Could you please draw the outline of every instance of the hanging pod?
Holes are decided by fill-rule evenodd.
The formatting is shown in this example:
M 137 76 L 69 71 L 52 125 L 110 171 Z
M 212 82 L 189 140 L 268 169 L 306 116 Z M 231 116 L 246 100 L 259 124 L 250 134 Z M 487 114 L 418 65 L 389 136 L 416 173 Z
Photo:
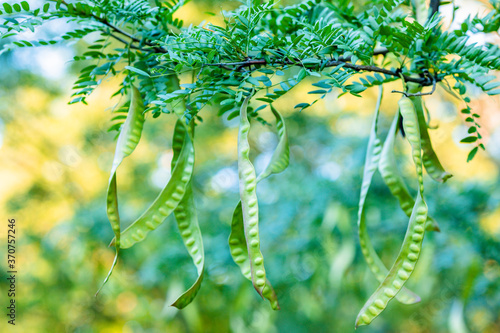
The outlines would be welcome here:
M 261 255 L 257 257 L 252 258 L 248 249 L 249 246 L 245 234 L 245 226 L 242 205 L 243 195 L 234 210 L 231 226 L 231 232 L 229 238 L 229 245 L 231 254 L 234 261 L 240 268 L 245 277 L 255 283 L 252 274 L 252 267 L 251 262 L 254 261 L 260 262 Z M 266 178 L 272 174 L 276 174 L 285 170 L 289 163 L 289 147 L 287 133 L 285 123 L 281 114 L 271 105 L 271 109 L 276 119 L 276 126 L 279 138 L 278 144 L 273 154 L 269 163 L 264 170 L 256 177 L 256 183 Z M 264 287 L 262 291 L 262 296 L 269 300 L 273 309 L 279 309 L 279 304 L 275 293 L 270 283 L 266 278 Z M 244 101 L 245 109 L 246 105 Z
M 421 96 L 409 96 L 415 108 L 418 120 L 423 156 L 423 164 L 427 172 L 431 178 L 438 182 L 444 183 L 448 179 L 452 177 L 452 175 L 446 171 L 445 171 L 438 158 L 433 148 L 428 131 L 428 126 L 425 117 L 423 107 L 423 100 Z M 413 83 L 408 83 L 409 93 L 417 93 L 421 91 L 421 86 Z
M 191 123 L 192 127 L 188 128 L 182 120 L 185 108 L 183 104 L 174 110 L 178 118 L 174 131 L 172 147 L 174 152 L 171 165 L 172 169 L 170 180 L 154 201 L 140 217 L 121 233 L 115 233 L 115 237 L 110 243 L 119 249 L 128 248 L 145 239 L 148 233 L 157 228 L 173 211 L 183 241 L 197 269 L 198 277 L 191 287 L 175 300 L 172 305 L 180 309 L 184 308 L 193 300 L 200 288 L 204 274 L 204 251 L 201 233 L 198 222 L 192 191 L 191 179 L 193 171 L 195 158 L 193 141 L 194 129 L 194 123 Z M 176 76 L 169 84 L 170 88 L 178 86 L 178 80 Z
M 139 91 L 135 86 L 131 86 L 131 92 L 130 103 L 126 119 L 120 130 L 119 136 L 117 142 L 112 166 L 108 183 L 107 196 L 107 205 L 106 209 L 108 218 L 115 236 L 115 241 L 114 243 L 116 251 L 115 257 L 110 270 L 107 275 L 103 283 L 96 294 L 96 296 L 109 279 L 117 262 L 121 244 L 120 241 L 121 239 L 120 234 L 121 230 L 118 205 L 117 192 L 116 173 L 119 166 L 125 157 L 129 156 L 135 149 L 140 140 L 144 122 L 144 104 Z
M 286 131 L 282 116 L 272 107 L 273 113 L 277 119 L 277 128 L 281 127 L 280 141 L 271 162 L 261 175 L 257 177 L 249 156 L 250 147 L 248 141 L 248 136 L 250 125 L 247 114 L 248 104 L 251 94 L 243 102 L 240 111 L 240 120 L 238 136 L 238 168 L 240 195 L 240 202 L 234 211 L 229 242 L 233 259 L 239 266 L 244 276 L 250 279 L 259 294 L 270 301 L 271 305 L 274 309 L 280 309 L 275 292 L 266 277 L 263 256 L 260 250 L 258 204 L 256 190 L 257 181 L 273 173 L 281 172 L 288 165 L 289 155 L 288 142 L 286 138 Z
M 171 177 L 167 184 L 154 201 L 140 217 L 121 233 L 121 249 L 128 248 L 132 246 L 136 243 L 144 240 L 149 232 L 156 229 L 173 211 L 176 208 L 186 192 L 188 184 L 191 179 L 194 163 L 194 149 L 191 137 L 186 133 L 184 136 L 184 140 L 181 151 L 179 154 L 179 159 L 171 173 Z M 111 244 L 116 243 L 116 238 L 112 240 Z
M 201 232 L 198 221 L 192 190 L 191 179 L 186 187 L 186 191 L 182 199 L 174 210 L 174 215 L 176 219 L 178 228 L 184 243 L 196 267 L 198 276 L 196 280 L 191 287 L 180 296 L 172 305 L 180 309 L 188 305 L 194 298 L 200 289 L 204 274 L 204 265 L 205 259 L 204 250 Z M 184 142 L 190 131 L 193 127 L 188 129 L 184 122 L 180 119 L 178 119 L 175 126 L 172 145 L 173 151 L 173 156 L 171 164 L 172 169 L 174 169 L 179 160 Z M 194 130 L 191 130 L 191 136 L 194 136 Z M 194 158 L 194 149 L 193 151 L 193 160 Z
M 382 149 L 380 141 L 377 136 L 377 125 L 383 90 L 381 86 L 379 88 L 379 94 L 375 110 L 375 113 L 369 139 L 366 155 L 360 197 L 358 213 L 358 232 L 361 250 L 370 269 L 380 283 L 383 282 L 388 272 L 386 267 L 377 254 L 370 239 L 366 228 L 365 207 L 365 202 L 372 180 L 373 175 L 377 169 Z M 396 299 L 403 304 L 413 304 L 421 301 L 420 297 L 411 291 L 403 287 L 400 292 L 396 295 Z
M 403 117 L 403 126 L 409 142 L 412 148 L 412 157 L 416 170 L 418 182 L 418 191 L 414 206 L 409 221 L 408 226 L 402 246 L 396 260 L 392 266 L 384 280 L 364 305 L 357 316 L 356 323 L 356 327 L 370 324 L 386 307 L 391 299 L 392 300 L 401 289 L 413 272 L 419 257 L 425 232 L 425 224 L 427 220 L 427 212 L 428 210 L 423 197 L 423 184 L 421 144 L 417 118 L 415 109 L 412 102 L 406 97 L 402 97 L 399 102 L 400 111 Z
M 178 228 L 186 248 L 196 267 L 198 277 L 191 287 L 180 296 L 171 305 L 181 309 L 188 305 L 194 298 L 200 289 L 204 274 L 205 257 L 202 236 L 198 221 L 194 198 L 192 190 L 192 179 L 190 179 L 186 187 L 186 191 L 182 199 L 174 210 L 174 215 L 176 219 Z M 194 143 L 194 119 L 187 126 L 184 120 L 184 113 L 187 107 L 183 101 L 172 107 L 178 119 L 175 126 L 172 144 L 173 152 L 173 156 L 171 164 L 173 170 L 179 161 L 181 154 L 184 141 L 188 136 Z M 170 91 L 174 91 L 180 89 L 178 76 L 173 74 L 169 76 L 167 85 Z M 194 162 L 195 158 L 194 146 L 193 145 L 192 155 L 188 158 L 192 157 Z
M 378 168 L 381 175 L 385 183 L 394 197 L 398 200 L 401 208 L 405 214 L 409 217 L 411 216 L 415 202 L 408 189 L 405 182 L 402 177 L 396 164 L 396 160 L 394 155 L 395 143 L 395 138 L 397 135 L 397 124 L 399 123 L 400 115 L 398 111 L 395 116 L 383 146 L 380 160 Z M 426 231 L 440 231 L 439 226 L 435 220 L 431 217 L 427 216 Z

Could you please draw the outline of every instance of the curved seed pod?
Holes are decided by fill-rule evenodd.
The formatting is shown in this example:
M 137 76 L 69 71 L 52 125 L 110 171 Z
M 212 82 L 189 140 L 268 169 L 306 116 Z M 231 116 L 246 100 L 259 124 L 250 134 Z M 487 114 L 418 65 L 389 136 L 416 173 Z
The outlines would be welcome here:
M 198 277 L 191 287 L 180 296 L 172 305 L 180 309 L 188 305 L 194 298 L 200 289 L 204 274 L 204 264 L 205 258 L 202 237 L 198 222 L 194 200 L 192 193 L 192 188 L 191 181 L 189 181 L 184 196 L 175 209 L 174 213 L 181 236 L 186 247 L 197 269 Z M 178 161 L 187 132 L 186 125 L 179 119 L 176 124 L 174 131 L 173 142 L 172 147 L 174 153 L 171 164 L 173 170 Z
M 403 124 L 405 132 L 407 135 L 407 139 L 410 144 L 412 148 L 412 158 L 414 162 L 416 170 L 419 187 L 419 192 L 422 196 L 424 190 L 423 179 L 422 154 L 422 148 L 418 120 L 415 108 L 412 101 L 407 97 L 403 96 L 398 103 L 403 120 Z
M 243 274 L 248 280 L 252 281 L 250 258 L 245 237 L 243 218 L 242 205 L 240 201 L 234 211 L 231 227 L 231 232 L 229 238 L 229 244 L 232 258 L 240 268 Z M 274 310 L 279 310 L 280 308 L 276 294 L 269 280 L 266 277 L 265 284 L 262 291 L 262 296 L 268 300 Z
M 260 243 L 258 227 L 258 204 L 256 192 L 256 177 L 255 170 L 249 158 L 249 150 L 248 135 L 250 128 L 250 124 L 247 115 L 247 107 L 250 96 L 245 98 L 240 111 L 240 123 L 238 137 L 238 167 L 240 194 L 244 232 L 247 247 L 252 283 L 259 294 L 264 298 L 264 291 L 268 296 L 270 293 L 270 288 L 266 283 L 266 277 L 264 265 L 263 256 L 260 250 Z
M 396 114 L 383 146 L 379 166 L 379 170 L 386 184 L 394 197 L 398 199 L 401 208 L 406 215 L 410 217 L 412 212 L 412 208 L 414 205 L 414 200 L 409 191 L 397 167 L 394 155 L 394 144 L 397 133 L 397 126 L 400 116 L 399 112 Z M 440 231 L 439 227 L 437 223 L 430 215 L 426 224 L 426 230 L 431 231 Z
M 143 214 L 126 229 L 121 234 L 121 249 L 128 248 L 143 240 L 151 230 L 155 230 L 173 211 L 178 205 L 181 200 L 184 196 L 193 172 L 194 160 L 194 148 L 190 136 L 186 134 L 184 142 L 177 162 L 172 172 L 171 177 L 167 184 L 155 200 Z M 114 244 L 115 240 L 111 242 Z
M 425 225 L 428 210 L 423 197 L 423 172 L 421 152 L 421 147 L 417 116 L 412 102 L 406 97 L 402 97 L 398 103 L 403 117 L 403 124 L 405 132 L 412 148 L 412 155 L 416 170 L 419 184 L 417 198 L 409 221 L 408 228 L 401 249 L 395 262 L 384 280 L 362 308 L 356 320 L 356 327 L 363 325 L 367 325 L 383 311 L 391 299 L 399 292 L 414 270 L 419 257 L 425 232 Z
M 252 277 L 251 274 L 250 259 L 248 253 L 244 230 L 244 226 L 241 201 L 240 201 L 234 211 L 231 226 L 231 232 L 229 238 L 229 245 L 232 257 L 235 262 L 240 268 L 244 276 L 251 281 Z M 283 118 L 279 112 L 271 105 L 271 109 L 276 119 L 276 125 L 279 137 L 279 142 L 271 158 L 270 162 L 262 173 L 257 177 L 256 182 L 266 178 L 270 175 L 279 173 L 285 170 L 289 163 L 289 146 L 285 123 Z M 279 309 L 278 301 L 275 293 L 269 281 L 266 278 L 266 284 L 263 291 L 263 296 L 269 300 L 273 309 Z
M 377 168 L 379 162 L 381 151 L 381 143 L 377 136 L 377 125 L 380 107 L 383 91 L 380 85 L 379 97 L 377 101 L 374 118 L 371 130 L 366 154 L 363 178 L 360 196 L 358 215 L 358 231 L 362 252 L 367 263 L 370 269 L 380 283 L 383 282 L 388 271 L 376 252 L 372 244 L 366 229 L 365 208 L 365 202 L 373 176 Z M 403 287 L 400 292 L 396 295 L 397 300 L 404 304 L 411 304 L 419 302 L 421 300 L 419 296 Z
M 109 279 L 117 262 L 120 246 L 120 221 L 118 207 L 116 175 L 117 168 L 122 163 L 123 159 L 132 153 L 136 147 L 140 139 L 144 122 L 144 117 L 143 112 L 145 108 L 139 91 L 135 86 L 131 86 L 132 91 L 129 108 L 126 119 L 120 131 L 116 146 L 115 153 L 108 185 L 107 196 L 107 215 L 114 233 L 116 241 L 115 243 L 116 253 L 112 266 L 102 285 L 96 293 L 96 296 Z
M 278 144 L 272 156 L 270 161 L 265 170 L 260 173 L 257 178 L 257 183 L 261 180 L 266 178 L 272 174 L 280 173 L 288 167 L 289 163 L 289 145 L 287 133 L 285 124 L 282 116 L 271 104 L 270 106 L 271 110 L 276 119 L 276 126 L 278 134 L 279 139 Z
M 423 153 L 423 164 L 430 177 L 436 181 L 444 183 L 448 179 L 452 177 L 451 173 L 446 172 L 440 162 L 433 148 L 428 131 L 428 127 L 425 119 L 423 107 L 423 101 L 421 96 L 413 96 L 409 98 L 413 103 L 417 114 Z M 416 93 L 421 91 L 421 85 L 411 84 L 408 84 L 409 92 Z
M 413 271 L 421 250 L 425 227 L 424 227 L 427 215 L 427 207 L 419 192 L 408 226 L 402 247 L 394 264 L 384 280 L 365 304 L 359 313 L 356 320 L 356 327 L 363 325 L 367 325 L 385 309 L 388 303 L 401 289 Z

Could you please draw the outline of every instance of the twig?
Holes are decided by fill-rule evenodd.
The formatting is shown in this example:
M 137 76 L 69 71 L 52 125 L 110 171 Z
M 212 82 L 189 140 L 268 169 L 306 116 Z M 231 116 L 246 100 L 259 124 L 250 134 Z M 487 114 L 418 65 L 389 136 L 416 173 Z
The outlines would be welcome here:
M 431 95 L 435 92 L 436 86 L 436 80 L 433 76 L 432 78 L 432 89 L 430 92 L 424 93 L 421 92 L 417 93 L 412 93 L 394 90 L 390 91 L 393 93 L 398 93 L 402 94 L 407 97 L 415 97 L 420 96 Z
M 168 51 L 160 47 L 156 44 L 148 40 L 142 40 L 120 28 L 109 22 L 106 18 L 102 18 L 92 13 L 88 14 L 88 13 L 82 11 L 81 14 L 85 17 L 89 17 L 89 16 L 93 18 L 100 23 L 101 23 L 112 29 L 114 31 L 130 39 L 134 42 L 141 44 L 143 43 L 148 46 L 152 47 L 156 53 L 167 53 Z M 115 35 L 109 34 L 114 38 L 126 44 L 131 44 L 121 39 Z M 56 2 L 60 1 L 61 4 L 68 6 L 67 2 L 63 0 L 50 0 L 48 1 Z M 149 51 L 144 49 L 139 46 L 130 46 L 131 48 L 144 51 Z
M 196 81 L 198 81 L 201 74 L 205 66 L 206 65 L 202 64 L 200 69 L 196 77 Z
M 114 34 L 109 32 L 108 35 L 113 38 L 120 42 L 125 44 L 129 46 L 128 47 L 132 49 L 143 50 L 143 49 L 137 46 L 133 45 L 132 44 L 127 42 L 127 41 L 123 39 L 118 36 L 114 35 Z
M 237 70 L 246 67 L 257 65 L 264 65 L 268 64 L 273 65 L 293 65 L 307 68 L 314 67 L 314 65 L 304 65 L 299 62 L 295 62 L 288 59 L 269 63 L 264 59 L 253 59 L 240 62 L 223 63 L 203 64 L 206 66 L 214 66 L 231 70 L 231 66 L 236 67 L 232 70 Z M 324 67 L 332 67 L 341 65 L 345 68 L 352 69 L 356 71 L 364 71 L 375 72 L 397 77 L 401 76 L 400 72 L 374 66 L 366 65 L 358 65 L 348 62 L 351 58 L 341 58 L 338 60 L 329 60 Z M 425 86 L 435 85 L 435 81 L 441 81 L 441 78 L 433 78 L 431 82 L 428 77 L 416 78 L 405 75 L 401 75 L 406 82 L 413 82 Z

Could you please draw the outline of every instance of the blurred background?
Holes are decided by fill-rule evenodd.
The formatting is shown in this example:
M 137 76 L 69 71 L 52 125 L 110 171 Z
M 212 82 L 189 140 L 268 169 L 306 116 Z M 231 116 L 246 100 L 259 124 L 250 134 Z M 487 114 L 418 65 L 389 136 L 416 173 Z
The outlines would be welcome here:
M 309 98 L 311 80 L 307 80 L 275 105 L 286 117 L 291 147 L 291 166 L 282 174 L 272 176 L 258 185 L 262 247 L 269 279 L 277 291 L 282 310 L 275 312 L 262 300 L 231 259 L 227 243 L 232 212 L 238 200 L 236 149 L 238 119 L 219 118 L 215 107 L 202 110 L 203 123 L 197 128 L 194 190 L 206 253 L 206 275 L 201 289 L 194 302 L 181 312 L 169 305 L 196 277 L 195 269 L 183 245 L 172 216 L 167 219 L 147 240 L 123 252 L 111 279 L 97 299 L 93 297 L 113 261 L 114 249 L 106 247 L 113 235 L 105 211 L 105 195 L 114 149 L 116 131 L 109 133 L 111 110 L 120 100 L 109 98 L 119 85 L 118 79 L 107 80 L 88 99 L 88 104 L 67 105 L 79 69 L 89 64 L 72 62 L 72 57 L 97 38 L 91 35 L 78 43 L 14 51 L 0 56 L 0 214 L 2 218 L 0 274 L 1 300 L 6 300 L 6 249 L 7 219 L 17 219 L 17 332 L 353 332 L 357 313 L 378 284 L 362 258 L 357 237 L 356 218 L 364 156 L 378 88 L 372 88 L 363 93 L 363 98 L 331 96 L 298 114 L 292 106 Z M 426 176 L 426 198 L 432 216 L 440 223 L 441 233 L 427 233 L 418 267 L 407 285 L 422 297 L 422 302 L 407 307 L 393 301 L 379 318 L 359 332 L 500 332 L 500 99 L 488 96 L 470 87 L 473 110 L 479 114 L 487 152 L 480 151 L 472 162 L 465 163 L 470 146 L 458 143 L 468 132 L 459 111 L 463 105 L 441 90 L 425 99 L 436 129 L 431 131 L 432 141 L 444 167 L 455 176 L 445 184 L 439 186 Z M 125 160 L 118 173 L 120 213 L 125 224 L 132 222 L 147 207 L 170 177 L 171 139 L 175 116 L 165 114 L 155 120 L 148 116 L 142 140 L 133 155 Z M 368 229 L 377 251 L 388 267 L 396 258 L 408 221 L 377 174 L 367 200 Z M 258 171 L 264 168 L 278 140 L 272 127 L 255 122 L 250 135 L 253 161 Z M 220 24 L 208 11 L 216 13 L 237 7 L 237 1 L 190 1 L 178 14 L 190 24 L 206 20 Z M 386 86 L 380 123 L 380 136 L 384 138 L 400 97 L 389 92 L 399 85 Z M 416 182 L 406 142 L 398 138 L 400 168 L 411 188 Z M 468 14 L 485 10 L 480 1 L 455 1 L 464 11 L 457 13 L 457 24 Z M 69 26 L 63 22 L 56 22 L 38 31 L 36 37 L 60 35 Z M 272 124 L 273 117 L 267 108 L 260 114 Z M 498 41 L 498 37 L 478 36 L 477 41 Z M 441 6 L 446 16 L 450 6 Z

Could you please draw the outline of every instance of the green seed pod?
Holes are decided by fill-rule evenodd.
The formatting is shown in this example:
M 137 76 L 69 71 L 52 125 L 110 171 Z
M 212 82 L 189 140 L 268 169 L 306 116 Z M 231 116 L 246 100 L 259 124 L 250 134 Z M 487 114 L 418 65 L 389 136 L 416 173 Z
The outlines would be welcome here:
M 356 327 L 370 324 L 386 307 L 389 301 L 399 292 L 414 270 L 420 254 L 425 231 L 424 227 L 427 220 L 427 214 L 428 210 L 423 197 L 423 173 L 420 136 L 417 117 L 413 104 L 407 97 L 402 97 L 399 102 L 400 111 L 403 117 L 403 126 L 409 142 L 412 148 L 412 156 L 415 166 L 418 182 L 418 194 L 410 218 L 407 231 L 400 251 L 395 262 L 384 280 L 368 300 L 359 313 L 356 320 Z
M 365 161 L 364 171 L 359 203 L 358 218 L 358 231 L 362 252 L 367 263 L 370 269 L 380 283 L 383 282 L 388 272 L 387 269 L 377 254 L 372 244 L 366 229 L 365 210 L 365 202 L 373 176 L 377 168 L 381 153 L 381 143 L 377 136 L 377 124 L 383 91 L 381 86 L 375 112 L 375 114 L 370 134 Z M 405 304 L 411 304 L 419 302 L 421 300 L 419 296 L 403 287 L 400 292 L 396 295 L 397 300 Z
M 180 309 L 184 308 L 193 300 L 200 289 L 204 274 L 204 264 L 205 260 L 204 249 L 201 232 L 198 221 L 192 190 L 191 180 L 187 186 L 184 196 L 175 209 L 174 214 L 176 218 L 178 228 L 184 243 L 197 269 L 198 277 L 191 287 L 180 296 L 172 305 Z M 171 164 L 173 170 L 179 159 L 180 153 L 188 130 L 183 121 L 178 119 L 174 131 L 173 142 L 172 147 L 174 152 Z
M 244 230 L 244 225 L 241 201 L 240 201 L 234 211 L 231 226 L 231 233 L 229 237 L 229 244 L 232 257 L 235 262 L 240 268 L 243 274 L 247 279 L 252 280 L 250 260 Z M 279 112 L 271 105 L 271 109 L 276 119 L 276 126 L 278 131 L 279 141 L 277 146 L 271 158 L 270 162 L 262 173 L 257 177 L 256 182 L 258 182 L 272 174 L 280 173 L 285 170 L 289 163 L 289 146 L 285 123 L 283 118 Z M 262 295 L 269 300 L 273 309 L 279 309 L 278 301 L 275 293 L 269 281 L 266 278 L 266 283 Z M 260 259 L 255 259 L 260 263 Z
M 416 111 L 412 102 L 409 98 L 403 96 L 398 102 L 401 114 L 403 118 L 403 124 L 407 139 L 410 144 L 412 148 L 412 158 L 414 162 L 419 186 L 420 193 L 423 195 L 423 179 L 422 156 L 422 148 L 418 120 L 417 116 Z
M 156 229 L 173 211 L 178 205 L 185 194 L 192 175 L 194 163 L 194 148 L 190 135 L 186 134 L 179 158 L 172 172 L 171 177 L 167 184 L 155 200 L 142 215 L 121 233 L 121 248 L 128 248 L 132 246 L 136 243 L 144 240 L 149 232 Z M 113 239 L 112 244 L 115 244 Z
M 120 231 L 121 233 L 117 194 L 116 173 L 117 169 L 125 157 L 129 156 L 135 149 L 140 139 L 143 127 L 144 119 L 143 113 L 145 108 L 139 90 L 134 86 L 131 87 L 132 92 L 128 111 L 126 119 L 122 127 L 117 141 L 113 163 L 108 184 L 107 197 L 107 215 L 114 233 L 116 241 L 115 242 L 116 254 L 112 266 L 103 283 L 96 294 L 96 296 L 109 279 L 117 262 L 120 248 Z
M 394 154 L 394 148 L 395 138 L 397 134 L 397 125 L 399 122 L 400 113 L 396 113 L 396 114 L 383 146 L 379 166 L 379 170 L 384 181 L 395 198 L 397 198 L 401 208 L 406 215 L 410 218 L 412 211 L 412 207 L 414 206 L 415 202 L 408 189 L 404 180 L 399 172 Z M 440 231 L 439 227 L 437 223 L 430 215 L 426 224 L 426 230 L 431 231 Z
M 440 162 L 433 148 L 428 131 L 428 127 L 425 118 L 423 107 L 423 101 L 421 96 L 411 96 L 410 99 L 412 101 L 415 108 L 418 120 L 418 121 L 423 153 L 423 164 L 427 172 L 431 178 L 438 182 L 444 183 L 448 179 L 452 177 L 451 173 L 446 172 Z M 419 85 L 410 83 L 408 86 L 410 93 L 417 93 L 421 91 L 421 86 Z
M 400 251 L 395 262 L 389 271 L 384 280 L 368 300 L 359 313 L 356 320 L 356 327 L 370 324 L 385 308 L 390 300 L 399 292 L 414 270 L 415 266 L 420 254 L 425 230 L 424 226 L 427 216 L 427 207 L 420 193 L 419 193 L 409 222 L 407 231 Z
M 250 95 L 244 101 L 240 111 L 240 123 L 238 137 L 238 168 L 241 205 L 241 215 L 243 222 L 244 237 L 247 250 L 246 256 L 241 244 L 243 241 L 241 234 L 241 226 L 236 222 L 232 225 L 233 229 L 229 242 L 235 246 L 240 245 L 239 249 L 233 248 L 232 254 L 237 264 L 243 264 L 248 258 L 248 262 L 250 269 L 250 276 L 254 287 L 261 296 L 269 299 L 273 308 L 279 308 L 275 294 L 266 276 L 264 265 L 263 256 L 260 250 L 260 243 L 258 225 L 258 204 L 256 192 L 256 187 L 257 179 L 255 174 L 255 170 L 249 158 L 249 150 L 248 135 L 250 128 L 250 124 L 247 115 L 247 108 Z M 240 266 L 244 275 L 248 277 L 248 272 L 247 267 Z M 239 218 L 239 213 L 235 211 L 237 221 Z

